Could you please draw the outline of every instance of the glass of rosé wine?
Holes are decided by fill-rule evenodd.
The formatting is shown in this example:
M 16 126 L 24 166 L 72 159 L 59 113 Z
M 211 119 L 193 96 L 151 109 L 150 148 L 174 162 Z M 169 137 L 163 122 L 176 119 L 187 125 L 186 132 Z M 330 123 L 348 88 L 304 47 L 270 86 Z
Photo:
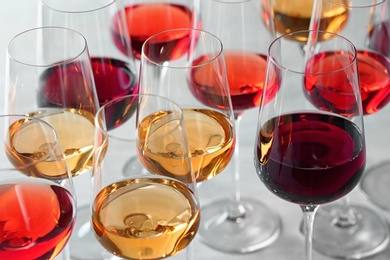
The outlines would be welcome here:
M 0 115 L 0 124 L 1 147 L 0 152 L 0 203 L 0 259 L 53 259 L 61 253 L 66 245 L 74 227 L 76 216 L 76 196 L 71 173 L 68 168 L 63 151 L 54 129 L 46 122 L 37 118 L 21 115 Z
M 169 99 L 160 96 L 139 94 L 120 97 L 107 103 L 100 108 L 95 119 L 96 128 L 93 173 L 92 225 L 96 238 L 113 256 L 133 260 L 161 259 L 179 254 L 190 244 L 198 230 L 200 218 L 200 208 L 197 195 L 195 178 L 189 158 L 187 140 L 181 108 Z M 122 169 L 130 156 L 134 153 L 138 155 L 146 169 L 142 171 L 133 170 L 129 176 L 123 176 Z M 113 116 L 112 111 L 123 111 Z
M 240 124 L 244 111 L 259 107 L 262 97 L 262 93 L 266 74 L 267 56 L 268 47 L 275 38 L 273 19 L 262 20 L 259 14 L 260 5 L 258 0 L 202 0 L 200 4 L 203 29 L 217 36 L 223 43 L 227 77 L 233 109 L 236 134 L 236 143 L 233 157 L 228 169 L 231 173 L 233 186 L 230 196 L 222 197 L 202 206 L 202 220 L 199 232 L 202 241 L 211 247 L 227 252 L 240 253 L 246 253 L 258 250 L 273 243 L 280 234 L 281 222 L 278 215 L 264 204 L 255 198 L 243 195 L 240 188 L 242 175 L 245 174 L 240 167 L 239 140 L 239 132 Z M 205 90 L 212 94 L 213 86 L 208 86 Z M 212 102 L 209 100 L 199 99 L 203 102 Z M 249 136 L 249 130 L 244 133 Z
M 79 179 L 89 175 L 92 164 L 92 153 L 94 142 L 94 117 L 99 107 L 90 58 L 86 39 L 79 33 L 71 29 L 60 27 L 47 27 L 36 28 L 20 33 L 11 40 L 7 49 L 5 104 L 5 114 L 24 114 L 37 117 L 47 122 L 55 129 L 64 152 L 70 172 Z M 76 248 L 80 248 L 82 253 L 89 255 L 99 250 L 87 250 L 93 243 L 98 244 L 91 233 L 91 243 L 80 242 L 73 246 L 72 239 L 86 233 L 75 231 L 70 239 L 69 246 L 71 255 L 75 253 Z M 89 224 L 90 210 L 89 206 L 82 208 L 83 203 L 89 203 L 88 196 L 79 196 L 78 197 L 78 219 L 75 230 L 82 226 L 84 213 Z M 87 189 L 83 186 L 83 190 L 76 189 L 79 195 Z
M 357 49 L 357 58 L 363 113 L 366 120 L 378 112 L 390 102 L 390 59 L 374 48 L 378 29 L 389 19 L 389 15 L 385 8 L 389 3 L 385 0 L 372 0 L 368 1 L 354 0 L 345 1 L 341 0 L 324 0 L 318 1 L 313 12 L 312 28 L 321 28 L 324 21 L 319 15 L 325 7 L 330 13 L 341 8 L 346 8 L 349 15 L 348 22 L 344 23 L 342 18 L 335 20 L 332 26 L 336 28 L 343 28 L 338 33 L 349 39 Z M 313 248 L 322 254 L 343 259 L 368 257 L 384 250 L 388 244 L 390 239 L 389 222 L 378 212 L 370 207 L 351 202 L 349 196 L 345 196 L 343 199 L 320 208 L 314 227 Z M 305 88 L 308 99 L 319 109 L 331 109 L 340 113 L 348 113 L 350 103 L 338 99 L 338 95 L 334 95 L 334 91 L 343 91 L 344 85 L 340 84 L 321 89 L 315 83 Z M 310 60 L 311 64 L 320 64 L 324 66 L 329 66 L 333 56 L 340 55 L 340 52 L 323 52 L 323 57 Z M 380 189 L 377 185 L 382 182 L 375 176 L 375 194 L 379 194 Z M 365 184 L 370 179 L 366 173 L 360 184 L 364 191 Z M 314 44 L 320 41 L 315 37 L 309 40 Z M 383 192 L 381 196 L 388 197 Z
M 389 196 L 387 196 L 388 185 L 390 180 L 389 174 L 390 170 L 390 160 L 387 159 L 368 169 L 361 183 L 361 187 L 371 201 L 385 210 L 390 211 L 390 201 Z M 368 46 L 369 48 L 378 52 L 390 59 L 390 1 L 386 0 L 385 4 L 383 4 L 378 8 L 374 8 L 383 15 L 371 16 L 371 20 L 370 30 L 368 36 Z M 384 89 L 380 97 L 383 98 L 383 102 L 387 102 L 390 96 Z M 381 116 L 378 120 L 384 120 Z M 384 115 L 387 112 L 383 112 Z
M 321 31 L 311 31 L 313 38 L 326 37 L 330 39 L 314 45 L 309 45 L 305 60 L 299 51 L 299 47 L 291 44 L 290 38 L 310 33 L 304 30 L 280 36 L 269 46 L 268 67 L 262 102 L 259 110 L 257 134 L 255 141 L 254 161 L 259 178 L 270 191 L 281 199 L 299 205 L 304 215 L 305 259 L 312 260 L 313 224 L 319 206 L 339 199 L 345 196 L 357 186 L 364 172 L 366 159 L 365 137 L 358 71 L 356 49 L 350 41 L 339 35 Z M 307 96 L 307 88 L 316 88 L 318 92 L 325 93 L 342 104 L 348 104 L 344 109 L 334 109 L 333 102 L 323 102 L 321 107 L 315 106 Z M 335 91 L 337 85 L 344 88 Z M 277 88 L 277 93 L 273 92 Z
M 127 27 L 130 38 L 134 59 L 141 60 L 142 44 L 151 36 L 165 30 L 181 28 L 201 28 L 201 24 L 198 9 L 198 0 L 125 0 L 125 11 Z M 174 55 L 181 57 L 188 49 L 186 42 L 187 37 L 182 34 L 171 35 L 169 40 L 176 50 Z

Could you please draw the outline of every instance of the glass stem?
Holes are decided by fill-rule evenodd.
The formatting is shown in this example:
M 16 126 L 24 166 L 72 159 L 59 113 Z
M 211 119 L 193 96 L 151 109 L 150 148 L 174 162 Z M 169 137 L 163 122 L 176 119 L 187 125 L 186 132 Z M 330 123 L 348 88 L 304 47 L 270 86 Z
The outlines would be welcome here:
M 228 219 L 233 221 L 237 221 L 237 219 L 245 217 L 245 207 L 242 205 L 241 200 L 240 184 L 239 165 L 239 129 L 242 116 L 242 112 L 235 112 L 234 116 L 235 120 L 234 119 L 236 137 L 235 142 L 235 147 L 233 157 L 231 163 L 233 167 L 233 177 L 234 191 L 233 198 L 228 208 Z
M 304 219 L 304 227 L 305 247 L 305 254 L 306 260 L 312 260 L 312 251 L 313 227 L 315 214 L 318 209 L 319 205 L 302 205 L 300 206 L 304 216 L 303 221 Z

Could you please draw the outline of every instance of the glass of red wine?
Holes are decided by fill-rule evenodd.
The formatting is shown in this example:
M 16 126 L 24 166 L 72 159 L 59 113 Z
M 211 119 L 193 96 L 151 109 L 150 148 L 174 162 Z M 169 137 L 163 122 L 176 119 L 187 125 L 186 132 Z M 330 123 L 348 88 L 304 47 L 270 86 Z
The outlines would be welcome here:
M 200 220 L 200 208 L 197 195 L 195 178 L 188 155 L 188 147 L 181 108 L 169 99 L 159 96 L 138 94 L 120 97 L 108 102 L 100 108 L 95 119 L 96 127 L 93 172 L 93 181 L 92 226 L 97 240 L 115 257 L 138 260 L 159 259 L 179 255 L 184 251 L 194 238 L 197 232 Z M 130 175 L 124 177 L 121 172 L 129 157 L 133 153 L 138 154 L 143 164 L 147 170 L 141 171 L 133 170 Z M 110 116 L 112 111 L 125 111 L 115 117 Z M 129 109 L 123 110 L 124 104 Z
M 76 0 L 63 1 L 59 0 L 41 0 L 40 21 L 42 26 L 59 26 L 69 28 L 79 32 L 87 39 L 99 102 L 101 105 L 114 98 L 138 92 L 138 72 L 135 65 L 127 29 L 126 18 L 122 1 L 110 0 L 97 1 L 93 0 L 82 1 Z
M 385 11 L 384 7 L 390 3 L 380 0 L 365 1 L 355 0 L 346 1 L 340 0 L 324 0 L 318 2 L 313 11 L 312 28 L 320 28 L 325 21 L 319 17 L 325 1 L 327 11 L 337 10 L 341 7 L 346 9 L 348 14 L 348 20 L 345 24 L 342 19 L 335 19 L 332 26 L 343 28 L 339 34 L 349 39 L 355 46 L 357 50 L 357 59 L 364 118 L 377 113 L 390 102 L 390 59 L 379 51 L 381 48 L 375 38 L 383 23 L 389 20 L 389 15 Z M 385 249 L 390 239 L 388 221 L 378 212 L 370 207 L 351 202 L 348 195 L 341 200 L 321 208 L 314 224 L 314 230 L 313 247 L 319 252 L 325 255 L 344 259 L 368 257 Z M 333 106 L 334 110 L 347 109 L 348 103 L 338 99 L 332 92 L 343 90 L 343 84 L 339 84 L 329 91 L 319 91 L 315 86 L 306 86 L 307 96 L 316 107 L 322 109 L 325 102 Z M 375 194 L 379 189 L 375 186 Z M 363 187 L 365 182 L 363 177 L 362 183 Z M 313 64 L 318 62 L 312 59 Z M 382 196 L 387 197 L 383 192 Z
M 0 153 L 0 223 L 0 259 L 9 259 L 53 259 L 60 254 L 66 245 L 74 227 L 76 215 L 76 196 L 73 184 L 72 176 L 68 168 L 61 146 L 54 129 L 46 122 L 34 117 L 19 115 L 0 115 L 1 146 Z
M 361 183 L 361 187 L 371 201 L 385 210 L 390 211 L 390 200 L 387 193 L 390 177 L 388 176 L 390 171 L 390 160 L 385 160 L 368 169 Z M 380 6 L 375 8 L 377 10 L 381 13 L 381 16 L 372 16 L 372 20 L 369 34 L 368 47 L 380 53 L 390 59 L 390 45 L 388 44 L 390 40 L 390 2 L 387 1 Z M 383 97 L 389 98 L 390 95 L 383 90 L 384 94 Z
M 234 114 L 236 134 L 236 144 L 233 158 L 230 164 L 231 175 L 234 189 L 229 197 L 223 197 L 202 206 L 202 220 L 199 232 L 203 242 L 212 247 L 225 252 L 242 253 L 253 252 L 273 243 L 280 233 L 281 227 L 279 216 L 264 204 L 256 199 L 248 196 L 242 196 L 240 186 L 240 175 L 246 173 L 240 171 L 239 139 L 239 130 L 243 112 L 247 110 L 259 107 L 262 97 L 262 93 L 266 74 L 267 56 L 267 51 L 270 44 L 275 38 L 275 32 L 272 19 L 262 20 L 259 14 L 260 4 L 259 0 L 202 0 L 200 4 L 203 29 L 217 36 L 223 43 L 227 77 Z M 246 131 L 246 135 L 251 134 Z
M 357 186 L 365 170 L 366 152 L 362 106 L 358 73 L 356 49 L 350 41 L 339 35 L 321 31 L 313 31 L 309 39 L 327 36 L 329 40 L 310 46 L 306 56 L 308 63 L 299 51 L 299 47 L 290 43 L 289 38 L 302 35 L 308 31 L 298 31 L 278 37 L 270 46 L 269 51 L 267 75 L 258 120 L 258 126 L 254 156 L 255 167 L 260 179 L 271 192 L 282 199 L 300 206 L 304 216 L 305 256 L 307 260 L 312 259 L 313 222 L 319 206 L 339 199 L 345 196 Z M 314 106 L 307 93 L 307 88 L 312 88 L 343 105 L 335 109 L 333 102 L 322 102 L 320 107 Z
M 131 45 L 134 58 L 140 61 L 141 55 L 142 44 L 151 36 L 162 31 L 180 28 L 196 28 L 200 29 L 202 26 L 199 19 L 198 4 L 196 0 L 125 0 L 125 9 L 127 29 L 131 40 Z M 186 37 L 181 34 L 172 35 L 170 40 L 173 42 L 177 42 L 177 50 L 176 54 L 180 56 L 187 51 L 187 46 L 185 41 Z
M 9 44 L 7 50 L 5 105 L 5 114 L 25 114 L 39 118 L 51 124 L 58 134 L 58 138 L 64 151 L 68 166 L 73 176 L 79 176 L 75 179 L 83 178 L 90 173 L 94 140 L 94 117 L 99 107 L 90 58 L 86 39 L 79 33 L 71 29 L 60 27 L 39 27 L 21 33 L 14 37 Z M 78 196 L 78 219 L 75 231 L 83 222 L 83 214 L 81 208 L 82 203 L 89 203 L 88 196 L 85 194 Z M 89 244 L 84 241 L 73 246 L 69 242 L 71 255 L 77 247 L 82 248 L 81 252 L 86 252 Z M 89 207 L 85 207 L 86 220 L 89 224 L 90 211 Z M 77 194 L 82 194 L 89 189 L 81 186 L 81 190 L 76 188 Z M 72 237 L 77 237 L 79 233 L 74 232 Z M 74 182 L 77 188 L 77 181 Z M 92 239 L 91 244 L 96 240 Z

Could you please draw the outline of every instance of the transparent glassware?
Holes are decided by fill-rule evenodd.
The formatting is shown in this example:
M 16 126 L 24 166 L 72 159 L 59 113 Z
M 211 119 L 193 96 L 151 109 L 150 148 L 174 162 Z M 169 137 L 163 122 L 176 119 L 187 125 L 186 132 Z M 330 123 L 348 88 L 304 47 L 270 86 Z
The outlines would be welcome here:
M 132 54 L 131 44 L 127 28 L 126 17 L 122 1 L 112 0 L 95 1 L 93 0 L 82 1 L 74 0 L 67 1 L 55 0 L 40 0 L 40 13 L 39 22 L 41 26 L 58 26 L 72 29 L 82 34 L 86 39 L 88 43 L 88 47 L 100 106 L 114 98 L 130 94 L 134 94 L 138 92 L 138 69 L 135 64 Z
M 68 166 L 73 176 L 89 175 L 91 167 L 94 127 L 94 117 L 99 107 L 94 78 L 86 39 L 79 32 L 63 27 L 46 26 L 29 30 L 18 35 L 9 43 L 7 50 L 6 84 L 5 97 L 5 114 L 24 114 L 40 118 L 54 127 L 57 132 L 59 140 L 64 151 Z M 85 207 L 84 214 L 81 206 L 88 198 L 78 196 L 78 220 L 70 242 L 70 252 L 72 256 L 78 247 L 82 253 L 95 260 L 93 253 L 100 251 L 95 249 L 88 252 L 89 245 L 93 244 L 96 240 L 92 239 L 90 244 L 85 241 L 77 243 L 73 246 L 72 240 L 79 235 L 79 228 L 83 222 L 83 214 L 89 215 L 89 207 Z M 76 189 L 77 194 L 82 194 L 81 189 Z
M 199 0 L 124 0 L 127 27 L 130 38 L 134 58 L 139 61 L 141 59 L 142 47 L 143 43 L 151 36 L 162 31 L 181 28 L 196 28 L 201 29 L 201 24 L 199 14 Z
M 366 159 L 365 137 L 356 50 L 353 44 L 345 38 L 333 33 L 318 31 L 298 31 L 278 38 L 271 44 L 269 50 L 267 74 L 262 101 L 259 111 L 257 134 L 255 142 L 254 160 L 258 175 L 269 191 L 282 199 L 300 206 L 304 217 L 305 259 L 312 260 L 312 251 L 313 225 L 319 205 L 331 202 L 344 197 L 357 186 L 364 172 Z M 305 34 L 309 34 L 308 51 L 304 58 L 299 51 L 299 46 L 293 44 L 289 38 Z M 319 42 L 315 40 L 326 36 L 330 40 Z M 320 99 L 323 95 L 328 99 Z
M 368 169 L 361 183 L 362 190 L 367 194 L 369 199 L 378 206 L 390 212 L 390 200 L 386 194 L 386 191 L 390 180 L 389 176 L 387 176 L 390 169 L 390 160 L 385 160 Z M 385 3 L 375 10 L 377 10 L 384 14 L 382 17 L 372 15 L 372 26 L 371 35 L 369 43 L 370 48 L 390 58 L 390 50 L 388 44 L 390 33 L 390 2 L 385 0 Z
M 129 259 L 160 259 L 176 255 L 186 248 L 194 238 L 199 226 L 200 216 L 200 208 L 197 195 L 195 178 L 188 155 L 187 139 L 183 122 L 183 117 L 180 107 L 168 99 L 153 95 L 140 95 L 124 96 L 113 100 L 102 106 L 98 112 L 96 118 L 95 150 L 94 154 L 93 179 L 92 227 L 99 242 L 114 256 Z M 141 171 L 134 171 L 131 175 L 123 177 L 122 170 L 132 152 L 136 152 L 147 170 Z
M 321 18 L 325 8 L 330 13 L 340 13 L 338 17 L 334 17 L 332 28 L 340 28 L 339 34 L 349 39 L 355 46 L 357 50 L 357 58 L 364 117 L 368 117 L 379 112 L 390 101 L 389 88 L 390 59 L 381 53 L 373 47 L 379 43 L 375 37 L 382 26 L 389 19 L 389 15 L 384 8 L 388 3 L 381 0 L 366 1 L 352 0 L 348 1 L 342 0 L 324 0 L 316 2 L 313 12 L 313 17 L 311 28 L 321 28 L 328 20 Z M 315 250 L 325 255 L 345 259 L 368 257 L 384 250 L 388 244 L 390 239 L 388 221 L 376 209 L 351 202 L 347 195 L 340 201 L 321 207 L 317 215 L 314 225 L 315 234 L 313 238 L 313 245 Z M 321 45 L 330 39 L 317 39 Z M 346 11 L 339 12 L 340 8 Z M 368 178 L 364 177 L 362 183 Z M 325 95 L 323 99 L 329 99 Z M 374 191 L 377 193 L 379 187 Z
M 246 110 L 258 108 L 260 105 L 266 73 L 268 47 L 275 38 L 275 30 L 272 19 L 261 19 L 259 0 L 228 0 L 224 1 L 214 0 L 202 0 L 200 4 L 200 12 L 203 29 L 217 36 L 222 42 L 224 48 L 223 52 L 226 65 L 226 72 L 234 114 L 236 134 L 236 144 L 230 173 L 235 188 L 230 195 L 213 201 L 202 207 L 202 219 L 199 234 L 203 242 L 211 247 L 225 252 L 244 253 L 256 251 L 273 243 L 279 236 L 281 229 L 281 222 L 277 213 L 255 198 L 247 196 L 242 196 L 240 186 L 240 175 L 245 173 L 241 171 L 239 159 L 239 132 L 240 124 L 243 114 Z M 263 9 L 265 5 L 269 1 L 263 1 Z
M 235 134 L 233 120 L 233 113 L 227 81 L 224 59 L 221 42 L 216 36 L 205 31 L 187 28 L 162 31 L 152 36 L 143 44 L 141 63 L 139 87 L 142 94 L 152 94 L 162 96 L 170 99 L 177 103 L 182 109 L 188 140 L 192 165 L 198 184 L 213 178 L 223 171 L 232 158 L 235 145 Z M 181 35 L 180 39 L 175 38 Z
M 0 154 L 0 198 L 2 202 L 0 208 L 0 219 L 2 224 L 0 228 L 0 238 L 1 242 L 0 259 L 25 259 L 27 254 L 30 258 L 39 259 L 53 259 L 61 253 L 66 246 L 75 224 L 76 218 L 76 196 L 72 176 L 67 166 L 63 152 L 55 131 L 48 123 L 37 118 L 21 115 L 0 115 L 0 126 L 1 145 Z

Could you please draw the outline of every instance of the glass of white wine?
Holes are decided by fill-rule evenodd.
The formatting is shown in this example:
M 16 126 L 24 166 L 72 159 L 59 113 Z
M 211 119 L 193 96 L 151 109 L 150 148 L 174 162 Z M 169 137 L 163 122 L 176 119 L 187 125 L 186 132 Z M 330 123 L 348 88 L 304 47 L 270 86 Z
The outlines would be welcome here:
M 141 94 L 152 94 L 166 97 L 172 100 L 182 108 L 193 170 L 198 184 L 213 178 L 223 171 L 230 161 L 232 157 L 235 145 L 234 116 L 228 86 L 222 42 L 214 35 L 205 31 L 187 28 L 162 31 L 154 35 L 144 42 L 142 51 L 139 86 Z M 171 38 L 181 34 L 181 41 L 180 48 Z M 184 55 L 178 53 L 186 45 L 188 50 Z
M 180 107 L 168 99 L 152 95 L 127 95 L 113 100 L 102 106 L 96 117 L 96 126 L 94 160 L 93 167 L 93 179 L 94 199 L 92 205 L 92 226 L 98 240 L 109 252 L 117 257 L 129 259 L 159 259 L 175 255 L 187 247 L 193 239 L 198 229 L 200 218 L 200 209 L 197 196 L 195 178 L 188 155 L 188 148 L 186 135 L 183 123 L 183 117 Z M 139 155 L 147 170 L 133 172 L 125 177 L 121 171 L 126 165 L 130 156 L 135 154 Z

